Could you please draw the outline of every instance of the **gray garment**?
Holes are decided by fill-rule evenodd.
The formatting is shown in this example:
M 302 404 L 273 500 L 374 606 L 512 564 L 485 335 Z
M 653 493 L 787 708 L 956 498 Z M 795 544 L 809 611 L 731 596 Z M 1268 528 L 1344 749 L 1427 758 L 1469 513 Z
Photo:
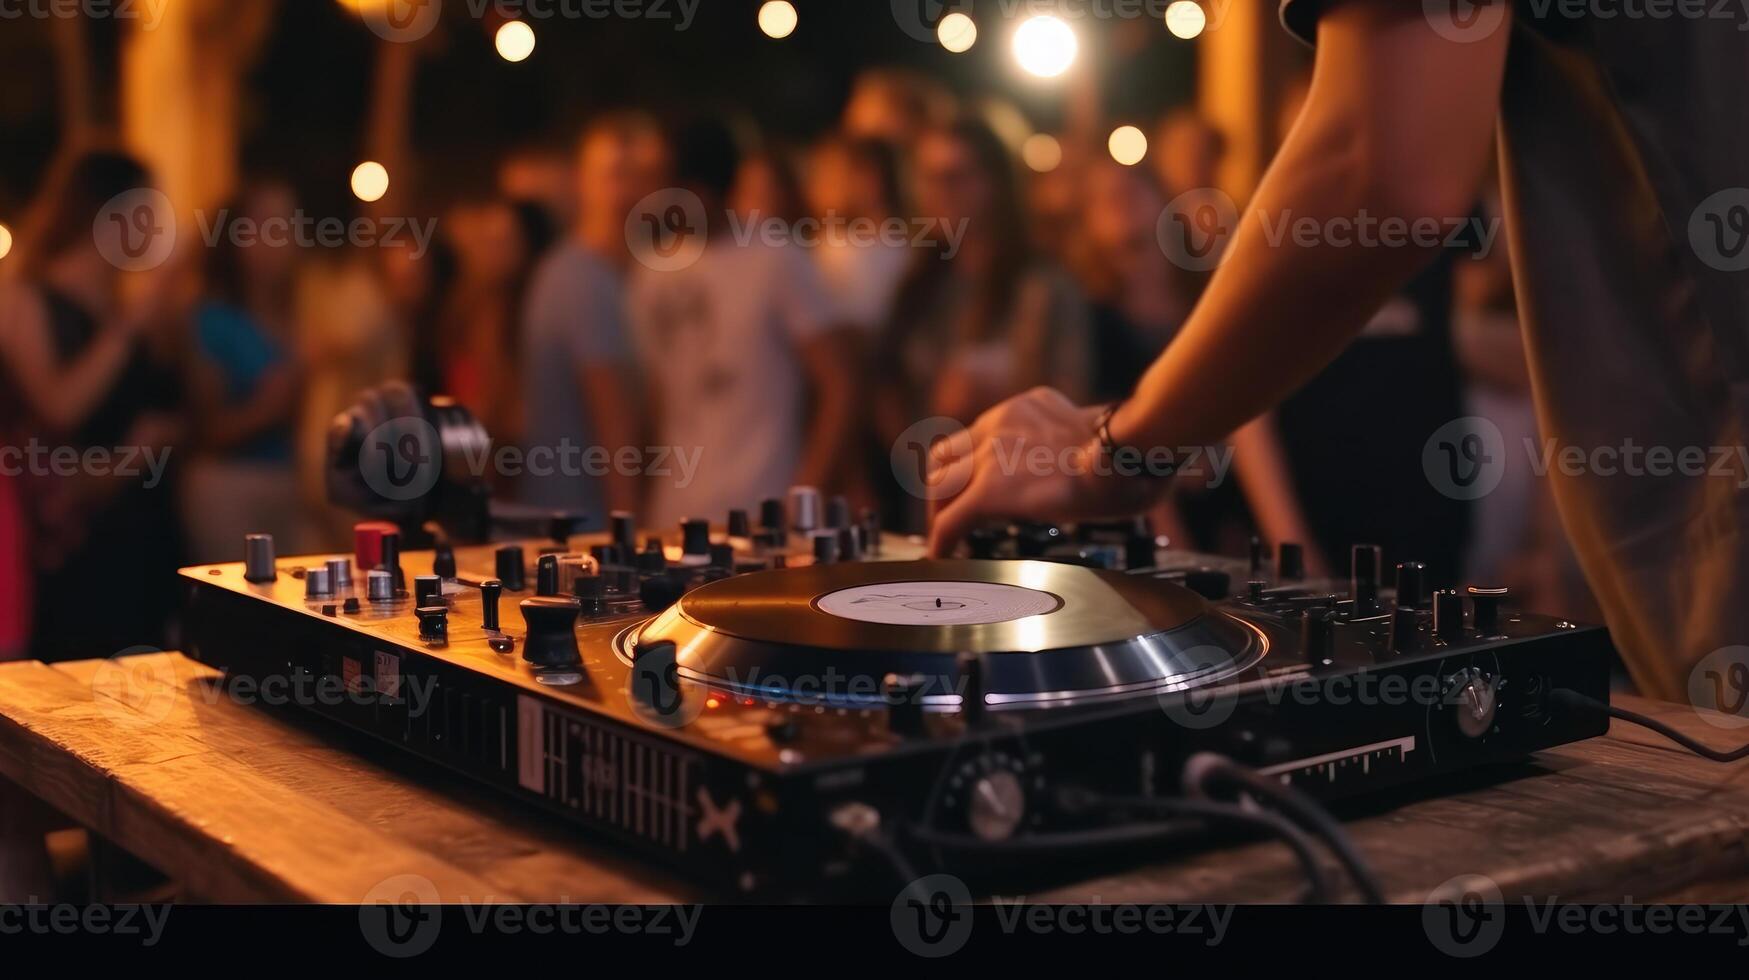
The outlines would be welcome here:
M 602 448 L 610 455 L 622 447 L 598 447 L 581 386 L 581 369 L 591 364 L 619 367 L 631 376 L 635 367 L 623 309 L 622 288 L 616 271 L 602 258 L 578 243 L 563 243 L 544 259 L 532 279 L 523 317 L 521 367 L 525 388 L 525 468 L 518 485 L 518 496 L 524 503 L 583 512 L 590 528 L 605 526 L 604 499 L 599 463 Z
M 1721 648 L 1749 644 L 1749 492 L 1742 448 L 1749 423 L 1749 271 L 1749 127 L 1744 126 L 1744 93 L 1749 90 L 1749 35 L 1737 19 L 1714 19 L 1718 3 L 1675 5 L 1705 11 L 1708 17 L 1623 15 L 1604 18 L 1563 12 L 1597 6 L 1538 1 L 1515 6 L 1500 117 L 1500 165 L 1516 285 L 1544 441 L 1534 446 L 1503 446 L 1507 466 L 1545 467 L 1571 540 L 1637 686 L 1653 697 L 1711 703 L 1709 671 L 1718 665 Z M 1316 0 L 1283 0 L 1283 21 L 1304 35 L 1316 14 Z

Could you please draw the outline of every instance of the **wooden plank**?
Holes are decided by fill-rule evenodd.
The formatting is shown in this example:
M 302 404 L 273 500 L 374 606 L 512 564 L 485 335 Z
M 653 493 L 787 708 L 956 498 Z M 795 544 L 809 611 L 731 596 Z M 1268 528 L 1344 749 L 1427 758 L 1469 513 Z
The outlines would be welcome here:
M 420 763 L 370 749 L 358 737 L 233 701 L 214 672 L 177 654 L 130 658 L 125 670 L 107 662 L 0 665 L 0 771 L 74 818 L 181 880 L 187 893 L 216 900 L 356 902 L 384 880 L 411 873 L 430 880 L 446 901 L 665 901 L 696 896 L 673 880 L 589 846 L 576 831 Z M 1699 760 L 1651 733 L 1618 723 L 1608 737 L 1554 750 L 1487 780 L 1458 780 L 1379 812 L 1350 815 L 1350 831 L 1397 901 L 1422 902 L 1432 888 L 1460 874 L 1485 874 L 1509 897 L 1554 895 L 1574 900 L 1742 899 L 1749 895 L 1749 762 L 1725 767 Z M 1252 843 L 1176 853 L 1150 864 L 1038 890 L 1028 898 L 1047 901 L 1295 901 L 1301 896 L 1301 875 L 1278 844 Z M 1730 744 L 1733 736 L 1681 706 L 1622 700 L 1716 746 Z

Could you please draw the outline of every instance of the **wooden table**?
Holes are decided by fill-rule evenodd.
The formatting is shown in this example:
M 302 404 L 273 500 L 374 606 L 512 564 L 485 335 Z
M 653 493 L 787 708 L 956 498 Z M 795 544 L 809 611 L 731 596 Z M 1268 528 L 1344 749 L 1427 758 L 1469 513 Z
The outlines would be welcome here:
M 703 898 L 682 883 L 585 843 L 564 827 L 411 760 L 368 754 L 354 736 L 220 697 L 215 672 L 168 652 L 120 661 L 0 664 L 0 774 L 108 841 L 167 874 L 184 901 L 359 903 L 384 881 L 411 873 L 430 880 L 445 901 L 663 902 Z M 1397 901 L 1422 902 L 1433 888 L 1459 875 L 1485 874 L 1507 895 L 1602 901 L 1704 901 L 1749 899 L 1749 762 L 1723 766 L 1702 761 L 1645 732 L 1619 723 L 1607 737 L 1541 754 L 1531 763 L 1426 795 L 1376 802 L 1349 820 L 1350 831 Z M 1028 896 L 1034 900 L 1128 902 L 1277 902 L 1294 900 L 1303 880 L 1279 845 L 1256 843 L 1182 853 L 1144 866 Z M 1621 702 L 1718 745 L 1740 741 L 1749 731 L 1726 734 L 1684 707 L 1624 697 Z

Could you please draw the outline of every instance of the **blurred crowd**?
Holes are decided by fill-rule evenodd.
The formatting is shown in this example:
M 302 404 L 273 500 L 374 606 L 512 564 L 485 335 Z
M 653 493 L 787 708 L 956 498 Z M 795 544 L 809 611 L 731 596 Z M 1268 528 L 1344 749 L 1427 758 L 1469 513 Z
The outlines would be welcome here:
M 939 416 L 967 423 L 1004 398 L 1046 384 L 1088 403 L 1122 399 L 1187 318 L 1211 272 L 1171 260 L 1160 242 L 1168 204 L 1221 184 L 1223 135 L 1189 107 L 1172 110 L 1151 128 L 1146 158 L 1126 167 L 1089 135 L 1065 132 L 1025 153 L 1010 121 L 903 72 L 881 69 L 858 80 L 835 129 L 801 145 L 767 140 L 737 118 L 660 119 L 624 110 L 596 119 L 569 145 L 508 153 L 494 187 L 445 199 L 437 212 L 402 194 L 361 213 L 434 216 L 430 242 L 314 249 L 220 235 L 147 272 L 122 272 L 98 216 L 117 196 L 153 186 L 153 175 L 125 153 L 88 149 L 64 157 L 45 180 L 0 283 L 0 446 L 43 448 L 42 463 L 0 470 L 0 656 L 99 657 L 138 644 L 171 644 L 178 564 L 238 559 L 244 532 L 273 532 L 283 555 L 346 547 L 349 520 L 322 499 L 325 425 L 366 386 L 402 376 L 468 406 L 500 443 L 525 449 L 523 468 L 490 473 L 498 496 L 589 515 L 634 509 L 651 528 L 747 506 L 801 482 L 882 510 L 888 529 L 920 530 L 927 512 L 901 471 L 907 433 Z M 1192 478 L 1179 479 L 1148 519 L 1178 546 L 1242 554 L 1250 536 L 1307 543 L 1311 573 L 1346 574 L 1350 543 L 1381 543 L 1389 560 L 1424 559 L 1442 580 L 1512 584 L 1532 606 L 1583 612 L 1545 488 L 1518 475 L 1478 502 L 1443 494 L 1424 470 L 1428 438 L 1450 421 L 1483 414 L 1515 440 L 1535 435 L 1503 243 L 1453 248 L 1380 312 L 1351 350 L 1277 413 L 1246 426 Z M 296 187 L 259 166 L 244 174 L 222 220 L 262 223 L 300 213 Z M 415 169 L 408 153 L 379 152 L 398 181 Z M 63 472 L 53 448 L 76 447 L 80 462 Z M 91 464 L 90 447 L 115 448 L 105 468 Z M 669 223 L 702 208 L 703 226 Z

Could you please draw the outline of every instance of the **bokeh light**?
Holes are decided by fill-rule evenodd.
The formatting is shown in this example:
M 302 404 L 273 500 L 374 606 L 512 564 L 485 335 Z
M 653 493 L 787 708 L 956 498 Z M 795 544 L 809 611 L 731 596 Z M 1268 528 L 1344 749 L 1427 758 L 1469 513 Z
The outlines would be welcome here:
M 795 31 L 798 24 L 798 14 L 794 5 L 786 0 L 768 0 L 758 10 L 758 23 L 762 31 L 769 37 L 776 39 L 786 38 Z
M 1115 161 L 1126 166 L 1131 166 L 1141 161 L 1146 155 L 1148 144 L 1146 136 L 1138 127 L 1131 125 L 1124 125 L 1113 130 L 1108 139 L 1108 150 Z
M 962 53 L 968 50 L 975 44 L 977 37 L 977 27 L 972 18 L 962 12 L 952 12 L 943 17 L 937 27 L 937 37 L 943 48 L 952 53 Z
M 13 244 L 13 235 L 9 228 L 4 224 L 0 224 L 0 259 L 4 259 L 10 252 Z
M 495 35 L 495 44 L 497 52 L 504 60 L 514 63 L 523 61 L 531 55 L 536 45 L 535 33 L 530 25 L 523 21 L 511 20 L 500 26 Z
M 1048 15 L 1039 15 L 1024 21 L 1015 32 L 1013 40 L 1014 53 L 1023 70 L 1038 77 L 1049 78 L 1059 76 L 1068 69 L 1075 59 L 1078 49 L 1078 41 L 1072 28 L 1060 18 Z
M 389 185 L 389 174 L 383 165 L 374 161 L 365 161 L 355 168 L 351 176 L 351 190 L 357 198 L 368 203 L 380 200 L 387 192 Z
M 1193 0 L 1174 0 L 1165 11 L 1165 22 L 1168 30 L 1176 37 L 1187 40 L 1197 38 L 1204 30 L 1207 23 L 1206 14 L 1201 5 Z
M 1038 133 L 1028 137 L 1022 144 L 1021 149 L 1022 160 L 1028 168 L 1039 173 L 1047 173 L 1056 169 L 1062 162 L 1062 149 L 1057 139 L 1049 134 Z

